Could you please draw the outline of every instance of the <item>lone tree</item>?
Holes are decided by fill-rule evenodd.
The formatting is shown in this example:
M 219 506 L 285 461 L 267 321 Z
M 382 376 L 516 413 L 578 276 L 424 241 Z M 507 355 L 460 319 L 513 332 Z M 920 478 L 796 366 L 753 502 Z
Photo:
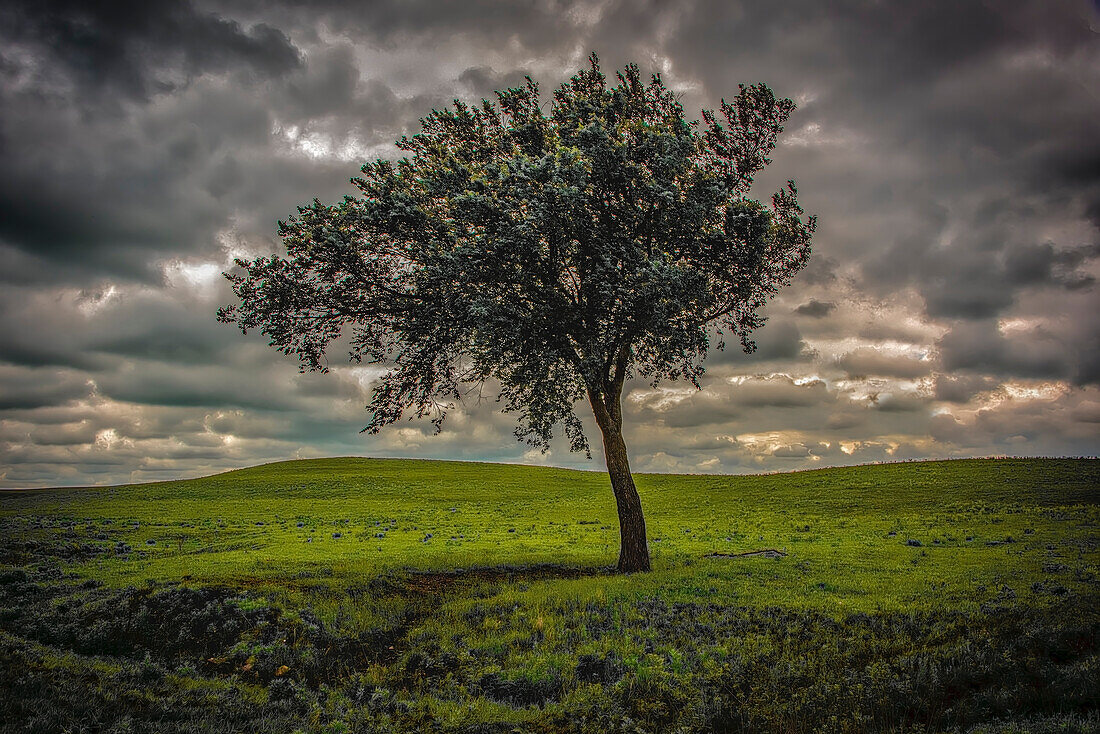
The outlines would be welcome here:
M 621 396 L 625 381 L 636 376 L 653 383 L 682 378 L 696 385 L 712 338 L 723 349 L 723 332 L 736 335 L 747 352 L 756 348 L 748 334 L 764 323 L 758 309 L 807 262 L 815 218 L 803 219 L 792 181 L 765 205 L 747 197 L 755 175 L 763 168 L 794 105 L 762 84 L 741 87 L 735 98 L 693 123 L 658 75 L 643 84 L 637 65 L 628 65 L 609 87 L 594 53 L 589 65 L 556 91 L 548 115 L 542 111 L 537 83 L 496 93 L 497 101 L 435 110 L 422 121 L 422 132 L 397 143 L 406 156 L 396 162 L 380 159 L 366 164 L 353 183 L 362 193 L 330 206 L 315 200 L 278 227 L 288 255 L 236 261 L 240 270 L 226 275 L 241 303 L 219 309 L 219 320 L 267 334 L 273 347 L 299 358 L 301 370 L 326 371 L 326 348 L 348 328 L 351 360 L 390 366 L 373 391 L 367 432 L 374 433 L 404 416 L 429 417 L 438 429 L 465 389 L 495 383 L 505 410 L 518 414 L 517 438 L 545 449 L 559 424 L 574 451 L 590 451 L 575 405 L 586 397 L 603 438 L 604 455 L 617 506 L 621 533 L 620 572 L 650 569 L 645 523 L 622 432 Z

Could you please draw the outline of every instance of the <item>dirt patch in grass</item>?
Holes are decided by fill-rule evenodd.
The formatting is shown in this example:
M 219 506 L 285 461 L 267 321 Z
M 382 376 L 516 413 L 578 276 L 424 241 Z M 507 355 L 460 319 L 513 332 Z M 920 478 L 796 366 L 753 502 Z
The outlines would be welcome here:
M 728 553 L 716 552 L 704 555 L 704 557 L 711 558 L 719 558 L 732 559 L 756 557 L 762 557 L 776 559 L 786 557 L 788 553 L 775 549 L 763 549 L 738 553 Z

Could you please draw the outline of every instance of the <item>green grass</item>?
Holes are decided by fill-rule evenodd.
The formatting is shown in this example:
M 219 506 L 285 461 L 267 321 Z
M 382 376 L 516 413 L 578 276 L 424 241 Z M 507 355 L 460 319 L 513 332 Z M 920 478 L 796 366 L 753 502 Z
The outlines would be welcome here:
M 293 724 L 306 730 L 467 730 L 504 724 L 534 730 L 629 730 L 623 719 L 645 730 L 935 730 L 1009 719 L 1037 729 L 1096 725 L 1097 687 L 1071 683 L 1100 670 L 1096 650 L 1100 532 L 1100 461 L 1020 459 L 901 463 L 757 476 L 637 475 L 655 572 L 628 577 L 610 573 L 618 552 L 618 526 L 606 474 L 495 464 L 332 458 L 271 464 L 193 480 L 113 487 L 1 492 L 0 497 L 0 571 L 12 574 L 11 612 L 0 616 L 0 655 L 43 674 L 45 690 L 85 664 L 104 700 L 117 700 L 116 681 L 131 675 L 139 691 L 190 691 L 168 712 L 133 704 L 163 730 L 170 712 L 193 711 L 200 690 L 212 711 L 258 694 L 273 732 Z M 156 642 L 175 605 L 207 605 L 203 614 L 228 615 L 245 626 L 221 647 Z M 115 634 L 110 608 L 144 604 L 150 639 L 137 649 Z M 935 693 L 915 689 L 922 654 L 938 682 L 974 665 L 988 676 Z M 226 590 L 216 600 L 156 595 L 183 588 Z M 1037 694 L 1034 682 L 1006 688 L 1020 670 L 1065 692 Z M 261 685 L 299 686 L 291 697 L 268 703 Z M 962 701 L 905 713 L 919 695 Z M 851 685 L 879 693 L 827 692 L 842 670 Z M 727 557 L 772 548 L 783 557 Z M 368 706 L 348 686 L 375 691 Z M 797 681 L 783 678 L 784 665 L 802 668 Z M 1062 644 L 1069 652 L 1035 669 Z M 123 663 L 139 666 L 129 673 L 109 671 Z M 333 699 L 318 686 L 344 691 Z M 983 645 L 1001 656 L 984 660 Z M 737 687 L 751 676 L 760 687 Z
M 128 555 L 104 554 L 74 566 L 77 573 L 111 585 L 180 580 L 293 588 L 303 574 L 315 574 L 334 587 L 362 582 L 392 569 L 449 570 L 460 568 L 552 564 L 593 567 L 613 565 L 618 550 L 618 525 L 608 481 L 601 473 L 494 464 L 364 459 L 330 459 L 276 463 L 193 480 L 101 488 L 0 493 L 0 521 L 9 540 L 42 538 L 104 545 L 123 541 L 136 551 Z M 793 605 L 836 610 L 907 609 L 932 606 L 975 607 L 999 584 L 1014 579 L 1043 580 L 1041 569 L 1053 556 L 1082 573 L 1096 570 L 1095 525 L 1100 517 L 1100 462 L 1060 460 L 976 460 L 878 465 L 759 476 L 638 475 L 636 479 L 643 502 L 656 573 L 641 578 L 601 580 L 597 587 L 624 591 L 666 587 L 688 597 L 701 589 L 741 603 Z M 738 553 L 766 548 L 787 552 L 782 560 L 705 558 L 710 553 Z

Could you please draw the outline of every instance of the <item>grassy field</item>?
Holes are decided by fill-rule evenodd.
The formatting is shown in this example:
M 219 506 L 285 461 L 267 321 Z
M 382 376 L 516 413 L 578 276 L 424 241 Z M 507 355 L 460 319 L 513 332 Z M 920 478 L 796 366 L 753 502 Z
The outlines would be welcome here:
M 639 475 L 636 479 L 646 512 L 654 572 L 630 577 L 611 574 L 619 543 L 614 503 L 604 474 L 506 465 L 394 460 L 330 459 L 271 464 L 195 480 L 129 486 L 0 493 L 0 679 L 5 731 L 605 731 L 1094 731 L 1100 728 L 1100 586 L 1100 460 L 978 460 L 892 464 L 743 477 Z

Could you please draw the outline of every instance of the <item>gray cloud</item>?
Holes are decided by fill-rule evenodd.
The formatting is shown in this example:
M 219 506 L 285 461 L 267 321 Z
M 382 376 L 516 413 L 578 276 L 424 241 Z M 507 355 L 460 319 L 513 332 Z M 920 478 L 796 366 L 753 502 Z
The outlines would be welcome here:
M 999 331 L 995 322 L 981 321 L 955 325 L 939 342 L 944 368 L 949 371 L 964 370 L 1002 376 L 1011 376 L 1054 379 L 1072 376 L 1073 355 L 1064 350 L 1059 339 L 1045 330 L 1037 328 L 1012 337 L 1007 337 Z
M 892 355 L 873 348 L 864 347 L 853 350 L 837 360 L 836 365 L 845 371 L 849 377 L 861 377 L 869 375 L 903 378 L 915 378 L 929 374 L 934 366 L 931 362 L 906 355 Z
M 768 321 L 766 327 L 751 335 L 756 348 L 750 352 L 745 352 L 736 337 L 724 333 L 721 338 L 725 348 L 720 351 L 712 350 L 708 358 L 708 363 L 712 368 L 724 365 L 745 364 L 779 360 L 788 360 L 798 358 L 803 348 L 802 334 L 794 320 L 771 317 Z
M 331 375 L 302 375 L 258 336 L 245 337 L 213 321 L 213 310 L 231 296 L 216 274 L 236 255 L 276 251 L 275 222 L 314 197 L 329 202 L 353 191 L 347 182 L 366 158 L 397 155 L 392 143 L 434 107 L 484 97 L 531 74 L 547 95 L 596 49 L 609 72 L 629 60 L 663 74 L 691 115 L 735 93 L 737 83 L 763 81 L 800 104 L 754 193 L 764 198 L 793 176 L 808 211 L 821 216 L 813 259 L 775 303 L 750 355 L 734 344 L 711 355 L 700 392 L 629 385 L 628 437 L 636 469 L 667 471 L 756 471 L 930 456 L 1095 453 L 1100 449 L 1100 300 L 1100 147 L 1094 125 L 1100 114 L 1100 49 L 1095 42 L 1100 16 L 1089 2 L 923 3 L 904 5 L 798 2 L 775 6 L 702 0 L 662 4 L 552 0 L 501 2 L 262 3 L 251 0 L 150 3 L 8 2 L 0 13 L 0 315 L 0 484 L 17 486 L 161 479 L 290 457 L 353 454 L 529 461 L 598 468 L 556 442 L 548 455 L 528 454 L 494 403 L 464 405 L 439 435 L 420 423 L 401 424 L 377 437 L 361 436 L 371 372 L 341 367 L 337 348 Z
M 0 365 L 0 383 L 5 387 L 0 399 L 0 410 L 28 409 L 65 404 L 89 394 L 91 388 L 80 375 L 68 370 L 51 370 Z

